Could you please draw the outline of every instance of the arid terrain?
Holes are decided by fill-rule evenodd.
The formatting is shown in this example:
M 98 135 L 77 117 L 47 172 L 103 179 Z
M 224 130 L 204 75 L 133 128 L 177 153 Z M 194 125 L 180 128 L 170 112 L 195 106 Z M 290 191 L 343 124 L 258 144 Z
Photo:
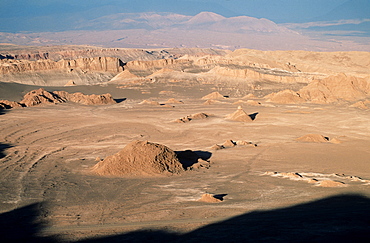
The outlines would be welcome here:
M 211 242 L 256 242 L 260 241 L 297 242 L 364 242 L 370 240 L 370 61 L 370 52 L 261 51 L 245 49 L 231 51 L 212 49 L 103 49 L 95 47 L 71 46 L 29 47 L 4 45 L 0 57 L 0 235 L 4 242 Z

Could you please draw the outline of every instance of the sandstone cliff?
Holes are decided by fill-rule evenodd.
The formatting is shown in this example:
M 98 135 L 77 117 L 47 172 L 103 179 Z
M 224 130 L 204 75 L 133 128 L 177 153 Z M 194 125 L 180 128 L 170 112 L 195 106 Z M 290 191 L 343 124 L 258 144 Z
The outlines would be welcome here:
M 123 63 L 120 59 L 116 58 L 108 57 L 98 57 L 94 58 L 82 58 L 74 60 L 62 60 L 55 62 L 56 61 L 46 60 L 31 61 L 21 60 L 0 60 L 0 74 L 11 74 L 16 73 L 41 71 L 61 69 L 69 71 L 78 68 L 85 71 L 97 71 L 117 73 L 123 70 Z
M 309 83 L 313 79 L 312 75 L 307 75 L 300 73 L 294 73 L 281 70 L 257 69 L 248 68 L 242 69 L 237 69 L 233 68 L 216 66 L 216 67 L 209 71 L 209 73 L 217 75 L 246 79 L 257 80 L 265 80 L 278 82 L 285 83 Z

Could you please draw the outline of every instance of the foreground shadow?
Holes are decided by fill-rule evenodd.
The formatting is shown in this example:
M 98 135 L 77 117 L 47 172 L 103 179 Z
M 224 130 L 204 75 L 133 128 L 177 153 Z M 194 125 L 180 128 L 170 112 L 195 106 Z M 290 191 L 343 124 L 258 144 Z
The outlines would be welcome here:
M 46 227 L 46 223 L 41 221 L 38 217 L 41 213 L 40 209 L 43 207 L 43 203 L 35 203 L 30 205 L 7 212 L 0 215 L 0 242 L 29 242 L 33 243 L 40 242 L 56 242 L 59 240 L 55 237 L 43 237 L 38 234 Z
M 143 230 L 135 231 L 124 234 L 85 239 L 77 242 L 83 243 L 112 242 L 370 242 L 370 199 L 360 195 L 339 195 L 290 207 L 266 211 L 256 211 L 231 218 L 227 220 L 205 226 L 188 233 L 182 234 L 160 230 Z M 0 236 L 1 242 L 62 242 L 61 239 L 53 236 L 45 237 L 39 236 L 46 224 L 37 218 L 41 213 L 42 204 L 36 203 L 0 215 Z
M 267 211 L 258 211 L 245 214 L 220 222 L 208 225 L 188 233 L 184 234 L 178 234 L 161 231 L 137 231 L 121 235 L 111 236 L 80 241 L 81 242 L 173 242 L 370 242 L 370 199 L 360 195 L 341 195 L 327 198 L 316 201 L 285 208 Z
M 6 113 L 8 111 L 5 109 L 1 109 L 0 107 L 0 115 L 2 115 Z
M 11 145 L 0 143 L 0 159 L 6 156 L 4 152 L 5 150 L 12 147 Z

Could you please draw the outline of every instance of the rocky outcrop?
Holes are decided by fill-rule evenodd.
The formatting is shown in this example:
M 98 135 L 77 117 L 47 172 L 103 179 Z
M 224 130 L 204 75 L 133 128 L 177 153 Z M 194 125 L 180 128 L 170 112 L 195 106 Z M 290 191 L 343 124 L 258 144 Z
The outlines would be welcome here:
M 85 95 L 79 92 L 71 94 L 65 91 L 59 91 L 49 92 L 42 88 L 30 91 L 26 94 L 21 102 L 15 102 L 4 100 L 0 100 L 0 109 L 8 109 L 20 107 L 29 107 L 48 104 L 53 104 L 64 103 L 69 101 L 71 102 L 78 103 L 86 105 L 98 105 L 109 104 L 113 104 L 117 103 L 109 93 L 101 95 L 91 94 L 93 95 Z
M 300 94 L 292 90 L 287 89 L 276 93 L 272 93 L 264 97 L 264 98 L 268 99 L 265 101 L 270 102 L 282 104 L 292 104 L 303 103 L 307 101 L 301 97 Z
M 285 104 L 294 103 L 301 103 L 305 102 L 318 103 L 320 104 L 338 102 L 339 100 L 350 101 L 355 101 L 363 99 L 370 95 L 370 78 L 362 78 L 351 76 L 341 73 L 341 74 L 330 76 L 321 80 L 315 80 L 303 88 L 296 92 L 291 90 L 284 90 L 276 93 L 272 93 L 264 97 L 270 102 Z
M 126 67 L 130 70 L 141 70 L 156 69 L 160 69 L 165 68 L 163 67 L 170 68 L 176 66 L 181 68 L 181 67 L 192 64 L 192 61 L 187 59 L 160 59 L 162 60 L 146 61 L 139 61 L 139 60 L 127 62 Z
M 55 62 L 56 61 L 46 60 L 31 61 L 21 60 L 0 60 L 0 74 L 7 74 L 27 72 L 35 72 L 40 71 L 55 70 L 59 69 L 68 71 L 68 72 L 72 71 L 77 68 L 84 71 L 95 71 L 117 73 L 123 70 L 123 63 L 120 59 L 116 58 L 108 57 L 98 57 L 94 58 L 82 58 L 74 60 L 62 60 Z
M 348 101 L 353 101 L 363 99 L 367 97 L 370 93 L 370 78 L 362 78 L 351 76 L 342 73 L 337 75 L 331 76 L 321 80 L 316 80 L 311 83 L 299 91 L 300 96 L 304 99 L 310 101 L 314 103 L 329 103 L 337 101 L 341 99 Z
M 117 153 L 106 158 L 95 165 L 92 170 L 95 174 L 103 176 L 139 176 L 154 176 L 178 174 L 184 171 L 183 167 L 174 151 L 164 145 L 153 143 L 146 141 L 133 141 L 125 146 L 122 150 Z
M 23 105 L 17 102 L 5 100 L 0 100 L 0 109 L 5 109 L 18 108 L 23 107 Z
M 86 105 L 95 105 L 112 104 L 117 103 L 109 93 L 101 95 L 91 94 L 93 95 L 84 95 L 83 93 L 79 92 L 71 94 L 65 91 L 54 91 L 52 93 L 58 96 L 67 101 L 69 101 Z
M 236 78 L 256 80 L 265 80 L 283 83 L 309 83 L 312 79 L 312 77 L 308 77 L 299 73 L 287 72 L 288 71 L 279 70 L 257 69 L 238 69 L 226 67 L 217 66 L 208 72 L 218 76 L 223 76 Z
M 54 104 L 59 103 L 63 103 L 67 101 L 66 99 L 59 96 L 51 92 L 49 92 L 44 89 L 40 88 L 40 89 L 30 91 L 25 95 L 23 100 L 20 103 L 27 107 L 36 106 L 42 104 L 48 104 L 52 103 Z

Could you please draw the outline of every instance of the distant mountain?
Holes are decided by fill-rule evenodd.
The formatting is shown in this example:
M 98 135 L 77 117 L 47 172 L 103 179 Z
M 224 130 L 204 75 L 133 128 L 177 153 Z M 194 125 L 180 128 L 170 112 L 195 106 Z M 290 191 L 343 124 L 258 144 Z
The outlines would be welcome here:
M 224 16 L 211 12 L 201 12 L 188 20 L 187 23 L 187 24 L 192 25 L 197 25 L 201 24 L 217 22 L 226 19 Z
M 245 16 L 232 17 L 228 18 L 218 14 L 210 12 L 202 12 L 194 16 L 189 16 L 171 13 L 149 13 L 121 14 L 117 14 L 103 17 L 89 21 L 84 22 L 77 26 L 76 29 L 81 30 L 106 30 L 111 29 L 118 30 L 137 29 L 154 30 L 158 29 L 167 30 L 175 29 L 180 30 L 203 30 L 230 33 L 258 32 L 269 33 L 291 33 L 292 31 L 269 20 L 265 19 L 261 19 Z
M 258 18 L 265 18 L 278 23 L 298 23 L 313 21 L 316 16 L 323 16 L 319 21 L 332 20 L 334 16 L 345 16 L 352 17 L 358 14 L 357 18 L 368 15 L 369 11 L 369 0 L 351 0 L 339 7 L 346 0 L 301 0 L 297 1 L 287 0 L 281 0 L 277 1 L 271 0 L 203 0 L 199 1 L 191 0 L 116 0 L 37 0 L 33 1 L 27 0 L 0 0 L 0 32 L 12 32 L 29 31 L 33 32 L 54 31 L 65 31 L 74 29 L 82 24 L 86 25 L 86 22 L 118 14 L 138 13 L 147 12 L 167 12 L 190 16 L 194 16 L 201 12 L 212 12 L 226 17 L 247 16 Z M 325 15 L 332 10 L 332 13 Z

